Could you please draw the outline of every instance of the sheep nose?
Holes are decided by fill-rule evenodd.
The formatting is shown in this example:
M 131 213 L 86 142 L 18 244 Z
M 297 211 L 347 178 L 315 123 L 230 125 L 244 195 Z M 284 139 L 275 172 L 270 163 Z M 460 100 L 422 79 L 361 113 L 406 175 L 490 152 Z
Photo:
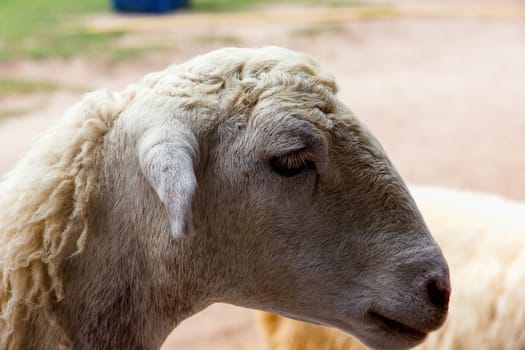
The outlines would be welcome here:
M 447 310 L 449 302 L 451 291 L 450 285 L 448 277 L 434 276 L 428 279 L 426 283 L 426 290 L 429 302 L 433 305 L 439 309 L 443 310 Z

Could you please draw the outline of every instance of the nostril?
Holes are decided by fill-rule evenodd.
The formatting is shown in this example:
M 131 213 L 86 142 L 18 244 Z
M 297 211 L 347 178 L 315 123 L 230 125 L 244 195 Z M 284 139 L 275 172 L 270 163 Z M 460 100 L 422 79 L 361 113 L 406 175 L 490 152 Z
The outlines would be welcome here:
M 447 309 L 448 307 L 450 296 L 451 291 L 449 286 L 445 284 L 438 279 L 432 277 L 427 283 L 427 291 L 429 299 L 431 303 L 439 308 L 443 309 Z

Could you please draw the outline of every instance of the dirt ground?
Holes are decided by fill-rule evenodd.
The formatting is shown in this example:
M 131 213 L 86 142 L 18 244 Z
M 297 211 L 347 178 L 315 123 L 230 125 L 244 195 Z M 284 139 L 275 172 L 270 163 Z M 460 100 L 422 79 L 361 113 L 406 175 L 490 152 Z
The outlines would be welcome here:
M 274 8 L 248 14 L 221 14 L 210 16 L 183 14 L 153 19 L 137 17 L 99 17 L 88 20 L 95 26 L 135 26 L 140 29 L 125 39 L 129 42 L 163 40 L 172 40 L 176 48 L 149 56 L 138 61 L 110 64 L 80 59 L 67 61 L 18 62 L 0 65 L 0 76 L 52 80 L 70 88 L 51 93 L 42 93 L 29 96 L 8 96 L 0 99 L 0 115 L 22 110 L 19 116 L 0 119 L 0 174 L 5 173 L 28 148 L 33 137 L 60 116 L 65 108 L 79 99 L 82 91 L 101 87 L 120 89 L 149 72 L 183 60 L 196 54 L 226 45 L 247 46 L 278 45 L 311 53 L 336 76 L 340 91 L 339 96 L 375 133 L 408 183 L 434 185 L 494 193 L 525 201 L 525 8 L 518 2 L 488 1 L 455 3 L 451 1 L 437 5 L 427 2 L 398 1 L 396 6 L 404 10 L 385 15 L 358 17 L 353 10 L 337 9 Z M 162 349 L 256 349 L 256 334 L 251 311 L 226 305 L 216 305 L 185 321 L 168 339 Z

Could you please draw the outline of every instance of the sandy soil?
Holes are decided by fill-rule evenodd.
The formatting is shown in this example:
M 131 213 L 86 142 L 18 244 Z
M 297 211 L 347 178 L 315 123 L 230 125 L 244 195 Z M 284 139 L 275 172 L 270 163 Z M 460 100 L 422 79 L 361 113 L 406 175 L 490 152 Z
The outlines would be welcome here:
M 30 111 L 21 116 L 0 120 L 0 173 L 5 172 L 26 151 L 35 135 L 61 115 L 64 109 L 80 97 L 79 89 L 107 88 L 119 89 L 146 73 L 220 46 L 231 45 L 232 36 L 238 45 L 255 46 L 274 44 L 308 52 L 317 57 L 338 78 L 340 97 L 365 122 L 381 141 L 401 173 L 409 183 L 436 185 L 496 193 L 515 199 L 525 200 L 525 20 L 525 9 L 514 2 L 511 8 L 502 6 L 502 2 L 486 1 L 479 3 L 471 1 L 478 8 L 499 7 L 493 16 L 465 12 L 459 15 L 433 16 L 401 13 L 391 17 L 362 20 L 329 12 L 308 10 L 299 16 L 290 8 L 284 9 L 279 20 L 271 16 L 275 9 L 252 15 L 254 21 L 247 21 L 238 15 L 221 19 L 220 15 L 205 26 L 187 28 L 176 23 L 191 23 L 191 15 L 184 14 L 162 19 L 163 25 L 146 26 L 129 37 L 127 41 L 172 40 L 177 49 L 147 57 L 137 62 L 105 64 L 80 59 L 66 62 L 22 62 L 0 65 L 0 76 L 21 77 L 56 81 L 76 89 L 32 96 L 9 96 L 0 100 L 0 113 L 23 109 Z M 163 349 L 254 349 L 256 341 L 252 312 L 227 305 L 215 305 L 202 313 L 187 320 L 168 339 Z M 99 18 L 92 23 L 111 23 L 111 18 Z M 404 6 L 410 8 L 411 1 L 399 1 Z M 144 19 L 130 18 L 137 23 Z

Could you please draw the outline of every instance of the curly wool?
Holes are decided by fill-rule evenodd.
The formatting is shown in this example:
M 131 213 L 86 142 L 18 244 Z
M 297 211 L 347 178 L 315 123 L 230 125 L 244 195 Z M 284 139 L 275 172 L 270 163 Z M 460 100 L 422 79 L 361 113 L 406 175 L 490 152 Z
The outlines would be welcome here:
M 0 185 L 0 223 L 0 316 L 0 349 L 15 349 L 23 339 L 25 321 L 29 320 L 37 310 L 41 310 L 48 321 L 57 328 L 58 334 L 62 333 L 51 311 L 52 303 L 60 300 L 63 296 L 63 287 L 61 281 L 60 261 L 65 257 L 67 243 L 75 240 L 77 253 L 82 250 L 88 230 L 86 206 L 96 182 L 93 169 L 95 160 L 94 150 L 132 96 L 130 92 L 120 96 L 101 91 L 86 95 L 82 102 L 71 108 L 64 118 L 48 131 L 34 144 L 33 149 L 6 177 Z

